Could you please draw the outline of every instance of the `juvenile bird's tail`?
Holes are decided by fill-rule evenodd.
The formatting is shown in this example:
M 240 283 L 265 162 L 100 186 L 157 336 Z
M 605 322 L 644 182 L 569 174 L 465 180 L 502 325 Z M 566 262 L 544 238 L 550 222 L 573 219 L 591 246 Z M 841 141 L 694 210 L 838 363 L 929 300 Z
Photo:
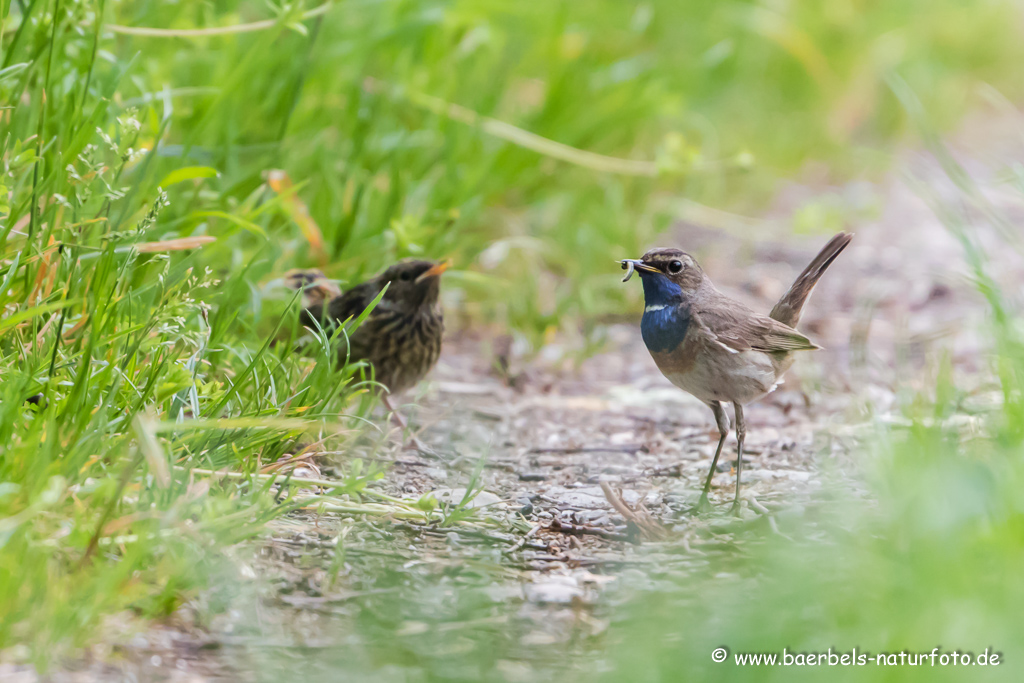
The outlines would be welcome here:
M 827 269 L 853 238 L 853 234 L 841 232 L 834 236 L 803 271 L 771 311 L 770 317 L 791 327 L 795 328 L 799 320 L 802 309 L 817 282 Z

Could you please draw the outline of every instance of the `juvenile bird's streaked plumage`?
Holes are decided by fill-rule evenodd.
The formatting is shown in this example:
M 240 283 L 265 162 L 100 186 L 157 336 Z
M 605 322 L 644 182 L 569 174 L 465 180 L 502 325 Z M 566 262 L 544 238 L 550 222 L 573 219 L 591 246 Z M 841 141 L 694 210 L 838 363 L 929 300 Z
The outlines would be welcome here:
M 304 290 L 302 321 L 309 328 L 321 327 L 330 333 L 339 325 L 362 314 L 387 286 L 381 299 L 360 326 L 342 339 L 337 352 L 342 360 L 365 361 L 373 367 L 375 381 L 388 389 L 379 398 L 403 428 L 409 427 L 406 421 L 391 403 L 388 396 L 407 390 L 422 380 L 435 365 L 440 355 L 444 325 L 439 299 L 440 276 L 449 267 L 449 262 L 436 263 L 423 260 L 403 260 L 393 265 L 375 277 L 344 292 L 330 290 L 323 285 L 331 283 L 317 270 L 290 271 L 282 280 L 288 287 Z M 423 452 L 431 452 L 414 436 L 410 443 Z
M 712 477 L 729 429 L 729 421 L 721 403 L 734 403 L 738 446 L 737 475 L 734 511 L 739 508 L 743 442 L 745 434 L 742 406 L 761 398 L 775 389 L 794 360 L 794 351 L 820 348 L 793 328 L 816 282 L 853 237 L 849 233 L 839 233 L 821 250 L 767 316 L 760 315 L 718 291 L 693 257 L 679 249 L 665 248 L 651 249 L 639 260 L 623 260 L 623 268 L 640 275 L 644 288 L 645 308 L 641 323 L 641 332 L 644 342 L 662 373 L 675 385 L 708 404 L 714 413 L 720 433 L 720 440 L 698 507 L 705 507 Z
M 358 317 L 388 285 L 387 291 L 369 316 L 339 349 L 339 354 L 353 361 L 366 361 L 373 366 L 376 380 L 392 393 L 399 393 L 418 383 L 435 365 L 440 354 L 443 331 L 443 317 L 439 302 L 440 276 L 448 266 L 447 262 L 437 263 L 421 260 L 405 260 L 393 265 L 377 276 L 338 295 L 310 301 L 301 315 L 304 324 L 312 326 L 314 321 L 328 329 L 349 319 Z M 297 276 L 294 280 L 301 282 L 303 278 Z

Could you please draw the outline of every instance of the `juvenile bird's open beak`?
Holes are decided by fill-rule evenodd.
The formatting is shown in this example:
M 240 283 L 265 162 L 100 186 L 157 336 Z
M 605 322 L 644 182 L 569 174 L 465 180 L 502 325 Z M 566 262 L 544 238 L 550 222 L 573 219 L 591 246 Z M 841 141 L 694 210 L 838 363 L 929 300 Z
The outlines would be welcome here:
M 415 282 L 419 283 L 431 277 L 439 276 L 451 266 L 451 260 L 445 260 L 435 265 L 416 278 Z

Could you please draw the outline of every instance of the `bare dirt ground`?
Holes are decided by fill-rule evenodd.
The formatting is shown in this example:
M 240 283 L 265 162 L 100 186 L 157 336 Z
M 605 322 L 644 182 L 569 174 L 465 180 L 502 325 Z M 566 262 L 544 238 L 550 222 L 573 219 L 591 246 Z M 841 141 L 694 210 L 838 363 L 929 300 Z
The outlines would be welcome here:
M 456 530 L 298 514 L 275 523 L 274 536 L 232 551 L 238 567 L 227 611 L 209 621 L 200 617 L 214 600 L 204 596 L 166 626 L 139 632 L 128 625 L 106 645 L 51 678 L 56 681 L 131 678 L 138 680 L 260 680 L 283 661 L 328 672 L 337 661 L 325 653 L 349 647 L 346 664 L 353 680 L 403 680 L 402 676 L 375 661 L 373 632 L 382 623 L 408 641 L 393 645 L 418 657 L 445 656 L 422 633 L 442 630 L 457 647 L 479 647 L 471 633 L 498 629 L 521 648 L 598 636 L 608 625 L 602 610 L 586 608 L 619 583 L 635 585 L 727 560 L 735 540 L 757 524 L 778 531 L 787 516 L 812 517 L 828 505 L 832 489 L 862 490 L 859 445 L 880 425 L 899 420 L 898 399 L 928 388 L 940 350 L 949 353 L 961 388 L 981 404 L 991 393 L 985 382 L 985 306 L 969 281 L 961 246 L 905 177 L 919 178 L 940 201 L 963 201 L 930 156 L 910 153 L 884 181 L 836 188 L 807 183 L 783 190 L 776 208 L 741 240 L 725 222 L 712 229 L 682 222 L 660 241 L 695 252 L 718 287 L 765 312 L 830 235 L 823 233 L 793 238 L 783 218 L 823 194 L 842 207 L 856 238 L 821 281 L 799 327 L 826 350 L 803 354 L 777 392 L 747 409 L 747 449 L 744 464 L 744 516 L 738 521 L 726 515 L 735 485 L 735 440 L 730 436 L 712 486 L 713 514 L 691 516 L 718 437 L 709 409 L 665 381 L 644 348 L 635 323 L 609 323 L 604 350 L 578 365 L 556 344 L 528 362 L 514 355 L 495 358 L 504 341 L 457 335 L 447 341 L 441 362 L 408 411 L 437 458 L 395 449 L 376 456 L 395 461 L 378 488 L 395 496 L 415 499 L 432 491 L 439 501 L 459 502 L 482 455 L 481 490 L 472 503 L 497 520 L 517 519 L 531 530 L 482 539 Z M 1019 145 L 989 144 L 1019 122 L 989 121 L 962 136 L 973 152 L 966 166 L 985 194 L 1007 217 L 1022 213 L 1021 195 L 1001 183 L 1007 162 L 1020 152 Z M 977 212 L 976 237 L 988 250 L 994 275 L 1011 291 L 1022 291 L 1021 252 L 1004 246 L 1007 237 Z M 600 485 L 607 484 L 642 518 L 654 519 L 670 535 L 644 538 L 608 500 Z M 530 680 L 544 662 L 518 662 L 496 654 L 492 669 L 506 680 Z M 459 587 L 480 598 L 485 608 L 468 608 Z M 34 673 L 10 671 L 11 680 L 36 680 Z M 339 566 L 334 552 L 343 545 L 346 555 Z M 513 614 L 493 606 L 511 604 L 519 605 Z M 985 158 L 977 149 L 997 149 L 999 153 Z M 365 657 L 353 671 L 352 657 Z M 366 612 L 379 615 L 368 626 Z

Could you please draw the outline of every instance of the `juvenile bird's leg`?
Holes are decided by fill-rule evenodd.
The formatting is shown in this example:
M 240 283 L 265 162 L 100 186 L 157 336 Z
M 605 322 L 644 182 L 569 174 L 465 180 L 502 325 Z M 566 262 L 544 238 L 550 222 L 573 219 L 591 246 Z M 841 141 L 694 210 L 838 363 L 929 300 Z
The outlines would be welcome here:
M 720 438 L 716 450 L 715 455 L 700 498 L 694 511 L 701 512 L 709 509 L 708 493 L 710 488 L 713 476 L 726 439 L 729 432 L 729 421 L 726 412 L 719 401 L 711 401 L 707 403 L 713 411 L 720 434 Z
M 734 403 L 736 423 L 737 449 L 737 456 L 735 493 L 734 502 L 732 508 L 732 513 L 737 516 L 740 511 L 741 476 L 743 455 L 743 447 L 745 436 L 745 425 L 742 405 L 738 403 Z
M 381 393 L 381 401 L 385 408 L 402 429 L 403 440 L 406 432 L 409 430 L 409 425 L 406 419 L 394 406 L 391 402 L 389 394 Z M 421 453 L 427 455 L 435 455 L 434 451 L 427 446 L 414 435 L 412 435 L 409 440 L 408 444 Z

